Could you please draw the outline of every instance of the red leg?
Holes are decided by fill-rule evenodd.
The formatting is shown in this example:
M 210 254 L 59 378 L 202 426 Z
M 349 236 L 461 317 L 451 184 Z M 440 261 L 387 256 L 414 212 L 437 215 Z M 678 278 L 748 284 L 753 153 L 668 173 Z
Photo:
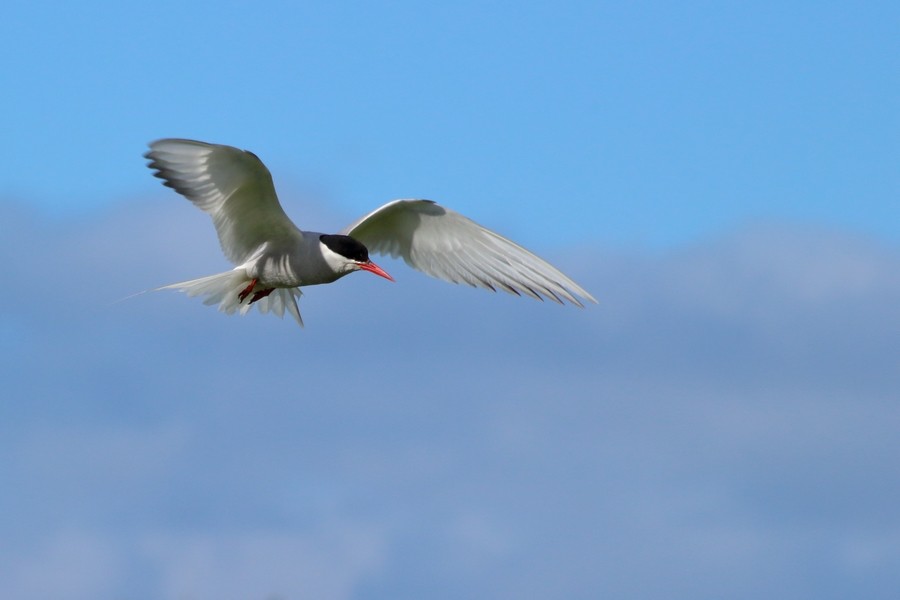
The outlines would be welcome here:
M 246 297 L 252 292 L 254 288 L 257 283 L 257 279 L 255 278 L 250 281 L 248 286 L 242 291 L 238 294 L 239 302 L 243 302 Z
M 252 304 L 257 301 L 269 295 L 273 292 L 275 288 L 268 288 L 270 289 L 255 292 L 250 301 L 249 304 Z

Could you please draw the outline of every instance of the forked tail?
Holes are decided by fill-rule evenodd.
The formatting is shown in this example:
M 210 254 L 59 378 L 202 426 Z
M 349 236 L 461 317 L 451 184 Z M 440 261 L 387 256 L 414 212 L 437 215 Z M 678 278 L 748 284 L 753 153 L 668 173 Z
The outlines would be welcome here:
M 302 328 L 303 324 L 297 303 L 302 293 L 299 288 L 277 288 L 270 294 L 255 300 L 247 294 L 241 295 L 251 281 L 242 267 L 230 271 L 159 287 L 155 290 L 173 289 L 183 292 L 190 297 L 200 296 L 204 298 L 204 305 L 218 305 L 218 310 L 230 315 L 238 311 L 240 315 L 244 315 L 255 305 L 263 315 L 271 312 L 282 318 L 286 311 L 291 314 Z

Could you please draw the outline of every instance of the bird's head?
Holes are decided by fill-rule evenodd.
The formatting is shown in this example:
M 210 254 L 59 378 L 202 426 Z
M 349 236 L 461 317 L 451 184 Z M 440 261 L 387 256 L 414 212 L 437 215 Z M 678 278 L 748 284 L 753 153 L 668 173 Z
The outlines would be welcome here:
M 395 281 L 388 273 L 369 259 L 368 250 L 364 245 L 350 236 L 342 235 L 332 235 L 324 234 L 319 237 L 324 258 L 330 267 L 341 276 L 357 270 L 364 270 L 380 276 L 391 281 Z

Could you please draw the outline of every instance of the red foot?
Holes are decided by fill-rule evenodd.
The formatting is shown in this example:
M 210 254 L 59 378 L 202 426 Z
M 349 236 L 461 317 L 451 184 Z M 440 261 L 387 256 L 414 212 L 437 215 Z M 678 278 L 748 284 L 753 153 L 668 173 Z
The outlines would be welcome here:
M 255 292 L 249 303 L 252 304 L 257 301 L 269 295 L 273 292 L 275 288 L 271 288 L 261 291 Z
M 238 294 L 239 302 L 243 302 L 248 295 L 252 292 L 254 288 L 257 283 L 257 279 L 255 278 L 250 281 L 248 286 L 242 291 Z

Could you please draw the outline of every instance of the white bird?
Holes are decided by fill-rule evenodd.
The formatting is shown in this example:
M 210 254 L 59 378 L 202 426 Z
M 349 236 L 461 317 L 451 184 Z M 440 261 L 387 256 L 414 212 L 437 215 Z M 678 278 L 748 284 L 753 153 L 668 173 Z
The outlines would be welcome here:
M 543 299 L 583 306 L 578 297 L 597 303 L 589 293 L 547 262 L 513 242 L 459 214 L 432 201 L 421 199 L 393 200 L 345 227 L 338 235 L 300 230 L 286 215 L 277 198 L 271 174 L 255 154 L 229 146 L 182 139 L 162 139 L 149 144 L 150 150 L 144 155 L 158 178 L 212 217 L 224 255 L 236 266 L 231 271 L 156 288 L 181 290 L 190 296 L 205 296 L 205 305 L 216 305 L 226 314 L 245 314 L 254 304 L 262 313 L 291 314 L 302 327 L 303 323 L 296 301 L 301 295 L 300 287 L 330 283 L 354 271 L 365 270 L 393 281 L 392 277 L 369 259 L 369 252 L 400 257 L 413 268 L 443 280 Z

